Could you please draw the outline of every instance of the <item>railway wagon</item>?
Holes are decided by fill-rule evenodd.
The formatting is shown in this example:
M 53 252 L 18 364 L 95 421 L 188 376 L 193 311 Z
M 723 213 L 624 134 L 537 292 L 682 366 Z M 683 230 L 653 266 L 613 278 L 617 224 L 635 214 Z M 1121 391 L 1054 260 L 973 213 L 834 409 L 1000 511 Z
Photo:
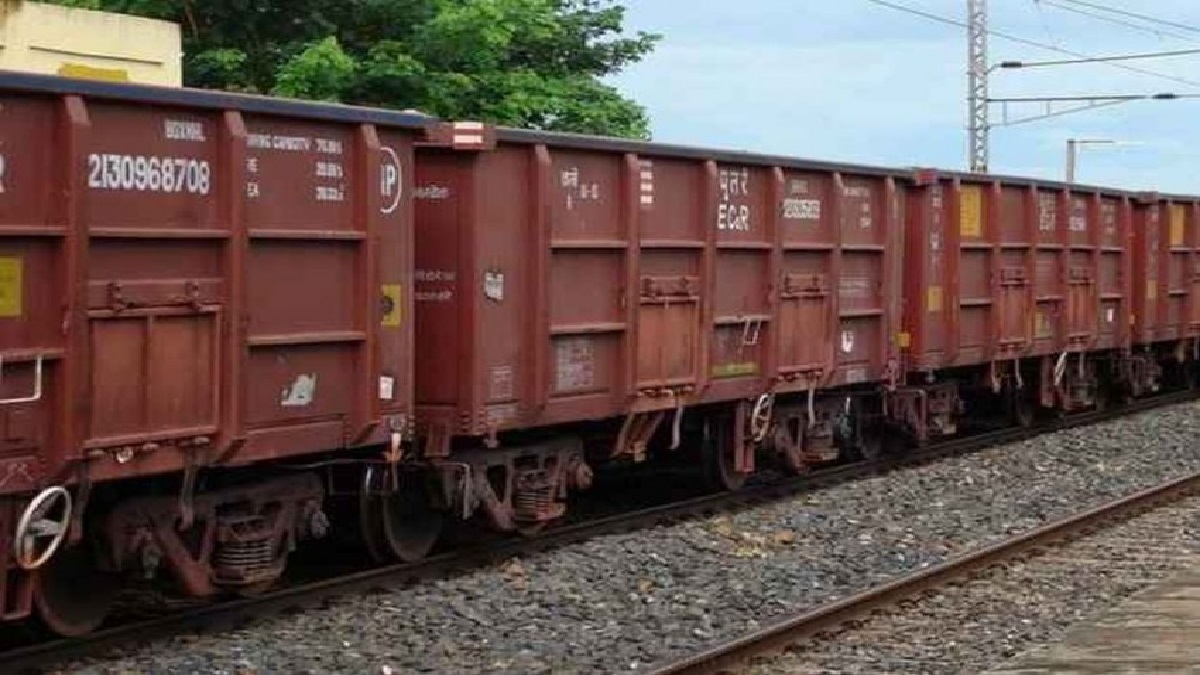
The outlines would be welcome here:
M 1199 324 L 1193 285 L 1196 274 L 1196 201 L 1009 177 L 966 175 L 920 169 L 914 173 L 910 188 L 904 278 L 906 283 L 902 356 L 905 382 L 888 396 L 889 422 L 917 442 L 956 431 L 959 416 L 973 417 L 997 403 L 1012 423 L 1028 426 L 1039 409 L 1068 413 L 1154 392 L 1163 386 L 1193 385 Z
M 430 147 L 417 148 L 415 185 L 416 267 L 414 282 L 417 344 L 439 350 L 433 359 L 417 355 L 415 405 L 423 452 L 454 514 L 482 512 L 503 530 L 535 530 L 562 514 L 568 489 L 587 487 L 594 462 L 641 461 L 654 454 L 698 448 L 713 483 L 734 489 L 754 470 L 758 447 L 791 472 L 847 454 L 873 453 L 881 441 L 882 389 L 898 381 L 906 172 L 530 131 L 499 130 L 486 149 L 470 152 Z
M 1188 323 L 1195 252 L 1195 203 L 1048 181 L 919 170 L 887 170 L 527 131 L 502 130 L 478 152 L 419 147 L 416 152 L 416 325 L 418 343 L 446 349 L 447 358 L 417 359 L 415 401 L 422 454 L 442 507 L 465 516 L 481 511 L 500 530 L 535 530 L 562 515 L 567 491 L 588 486 L 592 465 L 696 448 L 716 488 L 737 488 L 763 456 L 794 472 L 831 460 L 875 455 L 886 440 L 908 445 L 958 433 L 960 421 L 1002 416 L 1027 427 L 1038 412 L 1069 413 L 1158 389 L 1164 365 L 1194 366 L 1196 323 Z M 1146 222 L 1160 210 L 1174 215 L 1173 245 L 1145 239 Z M 436 535 L 428 517 L 413 517 L 425 536 L 408 538 L 427 546 Z M 1159 314 L 1147 314 L 1137 301 L 1156 292 L 1164 297 Z M 1136 278 L 1151 254 L 1165 272 Z M 1146 277 L 1162 289 L 1143 291 Z
M 397 449 L 410 431 L 412 398 L 411 201 L 412 147 L 449 138 L 429 117 L 211 93 L 97 83 L 5 73 L 0 76 L 0 434 L 0 596 L 6 621 L 34 614 L 60 634 L 83 633 L 99 623 L 114 587 L 103 573 L 162 571 L 191 596 L 251 590 L 276 579 L 295 540 L 321 536 L 328 528 L 326 480 L 317 468 L 283 465 L 288 460 L 338 460 L 357 447 Z M 363 502 L 368 516 L 383 505 Z M 374 449 L 365 459 L 387 460 Z
M 1093 406 L 1127 374 L 1136 371 L 1144 383 L 1150 372 L 1133 367 L 1132 337 L 1134 226 L 1132 198 L 1121 192 L 1015 178 L 948 174 L 926 169 L 915 173 L 909 205 L 909 232 L 905 269 L 906 291 L 904 369 L 909 383 L 893 397 L 899 423 L 918 441 L 953 431 L 965 394 L 982 392 L 984 401 L 998 393 L 1007 415 L 1017 424 L 1030 425 L 1037 407 L 1069 412 Z
M 1200 202 L 1195 197 L 1141 194 L 1134 196 L 1135 231 L 1133 239 L 1134 252 L 1132 338 L 1137 347 L 1135 353 L 1142 377 L 1133 378 L 1135 393 L 1140 394 L 1159 385 L 1195 387 L 1197 380 L 1197 365 L 1200 361 Z
M 427 555 L 448 519 L 480 518 L 500 530 L 534 533 L 563 515 L 569 490 L 588 488 L 595 465 L 695 453 L 715 488 L 736 488 L 764 461 L 794 473 L 824 462 L 876 455 L 887 438 L 923 442 L 1003 402 L 1016 423 L 1028 424 L 1035 407 L 1066 412 L 1194 378 L 1200 311 L 1195 293 L 1200 203 L 1187 197 L 1136 194 L 1021 179 L 831 164 L 777 157 L 442 122 L 420 115 L 222 94 L 0 73 L 0 547 L 0 621 L 35 617 L 59 634 L 83 634 L 100 623 L 117 585 L 109 575 L 164 577 L 188 596 L 255 592 L 277 580 L 298 541 L 346 532 L 379 561 Z

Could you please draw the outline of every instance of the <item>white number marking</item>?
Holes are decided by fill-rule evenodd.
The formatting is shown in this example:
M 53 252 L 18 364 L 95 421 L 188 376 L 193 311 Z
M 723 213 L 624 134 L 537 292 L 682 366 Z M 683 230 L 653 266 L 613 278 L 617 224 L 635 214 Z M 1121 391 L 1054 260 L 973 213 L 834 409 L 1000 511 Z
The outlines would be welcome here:
M 819 220 L 821 213 L 821 201 L 814 199 L 808 199 L 788 198 L 784 200 L 784 219 L 807 220 Z
M 183 192 L 206 195 L 211 190 L 211 167 L 208 161 L 182 158 L 167 158 L 93 153 L 88 156 L 89 175 L 88 184 L 90 188 L 108 190 L 168 192 Z

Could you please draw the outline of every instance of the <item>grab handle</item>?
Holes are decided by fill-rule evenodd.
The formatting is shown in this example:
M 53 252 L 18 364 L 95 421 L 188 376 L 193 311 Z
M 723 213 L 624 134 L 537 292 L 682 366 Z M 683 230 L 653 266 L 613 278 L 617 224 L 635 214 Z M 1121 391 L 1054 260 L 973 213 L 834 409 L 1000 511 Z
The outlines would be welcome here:
M 32 394 L 28 396 L 4 399 L 0 399 L 0 405 L 8 405 L 35 402 L 41 399 L 43 391 L 43 371 L 44 355 L 37 355 L 35 363 L 35 377 L 34 390 Z M 0 355 L 0 383 L 2 383 L 4 366 L 3 355 Z

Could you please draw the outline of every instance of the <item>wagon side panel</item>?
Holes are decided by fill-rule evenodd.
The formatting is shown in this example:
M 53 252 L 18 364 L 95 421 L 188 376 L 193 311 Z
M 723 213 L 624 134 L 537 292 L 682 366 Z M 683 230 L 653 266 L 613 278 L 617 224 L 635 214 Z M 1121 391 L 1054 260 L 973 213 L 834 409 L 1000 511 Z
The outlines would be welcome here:
M 709 194 L 715 195 L 715 206 L 701 221 L 712 241 L 711 281 L 705 287 L 709 301 L 708 356 L 705 368 L 710 379 L 711 396 L 723 399 L 757 395 L 766 389 L 763 379 L 770 365 L 771 340 L 777 323 L 782 326 L 783 316 L 775 316 L 771 292 L 776 234 L 778 227 L 777 185 L 774 171 L 768 166 L 747 166 L 730 163 L 715 163 L 709 176 Z M 803 338 L 813 344 L 827 344 L 828 331 L 821 332 L 820 325 L 798 327 L 806 333 Z M 792 316 L 793 328 L 800 317 Z
M 891 181 L 883 177 L 837 173 L 831 184 L 835 202 L 834 223 L 837 240 L 831 267 L 836 283 L 836 317 L 833 336 L 836 354 L 832 384 L 855 384 L 883 379 L 894 355 L 895 331 L 899 326 L 899 305 L 891 300 L 903 290 L 888 273 L 902 254 L 903 237 L 899 237 L 901 224 L 896 193 Z
M 1032 315 L 1033 320 L 1034 354 L 1049 355 L 1061 352 L 1066 333 L 1062 321 L 1066 311 L 1066 297 L 1061 283 L 1066 273 L 1064 240 L 1066 228 L 1065 196 L 1061 190 L 1050 188 L 1038 188 L 1036 198 L 1037 221 L 1038 225 L 1033 267 L 1034 305 Z
M 835 306 L 840 287 L 833 272 L 838 239 L 837 204 L 834 176 L 829 173 L 788 170 L 784 176 L 783 197 L 779 212 L 781 216 L 780 232 L 782 263 L 776 282 L 779 292 L 777 321 L 779 325 L 778 358 L 780 376 L 794 387 L 824 382 L 832 377 L 837 357 L 837 316 Z
M 905 353 L 904 368 L 924 371 L 943 367 L 948 362 L 949 339 L 950 303 L 956 302 L 957 293 L 951 277 L 952 266 L 948 218 L 947 191 L 942 181 L 931 181 L 926 184 L 911 186 L 908 195 L 905 226 L 906 234 L 903 270 L 904 306 L 904 328 L 900 345 Z
M 1033 272 L 1033 244 L 1036 227 L 1036 214 L 1033 191 L 1026 186 L 1002 184 L 994 194 L 998 201 L 994 229 L 996 235 L 995 268 L 991 280 L 995 304 L 995 344 L 993 353 L 996 359 L 1009 359 L 1022 356 L 1029 350 L 1032 341 L 1033 323 L 1031 319 Z
M 473 284 L 471 268 L 470 214 L 474 211 L 474 197 L 471 178 L 475 160 L 473 156 L 433 149 L 418 149 L 415 156 L 414 181 L 414 231 L 415 269 L 413 279 L 413 297 L 416 352 L 421 353 L 434 349 L 443 358 L 417 358 L 414 365 L 416 414 L 419 427 L 426 434 L 439 427 L 443 432 L 458 431 L 471 420 L 461 420 L 460 413 L 471 410 L 473 372 L 476 362 L 473 324 L 474 308 L 466 294 Z
M 954 318 L 951 323 L 955 327 L 947 340 L 953 345 L 952 351 L 955 364 L 970 365 L 988 362 L 991 358 L 995 338 L 997 314 L 996 295 L 992 282 L 997 270 L 996 249 L 996 237 L 990 212 L 996 205 L 996 196 L 990 184 L 951 181 L 948 186 L 952 193 L 952 238 L 954 249 L 952 278 L 956 297 L 949 308 Z
M 1128 226 L 1124 217 L 1124 199 L 1109 195 L 1098 197 L 1097 231 L 1093 234 L 1098 243 L 1095 254 L 1096 268 L 1096 291 L 1099 302 L 1097 320 L 1097 339 L 1095 344 L 1098 349 L 1126 348 L 1129 325 L 1129 299 L 1125 288 L 1127 259 L 1132 253 L 1124 244 Z
M 102 459 L 93 466 L 101 475 L 152 472 L 198 462 L 215 440 L 227 441 L 235 434 L 225 425 L 224 394 L 229 328 L 237 318 L 229 314 L 237 293 L 226 253 L 235 244 L 234 203 L 242 197 L 224 177 L 241 170 L 231 149 L 242 137 L 218 110 L 177 109 L 90 100 L 86 106 L 88 133 L 83 161 L 73 169 L 84 173 L 76 230 L 86 232 L 87 241 L 74 251 L 82 258 L 73 292 L 80 295 L 79 328 L 82 333 L 68 355 L 76 375 L 72 397 L 89 403 L 69 446 Z
M 76 231 L 77 208 L 82 195 L 77 176 L 71 172 L 87 130 L 82 101 L 7 95 L 0 99 L 0 132 L 5 140 L 0 157 L 0 377 L 0 493 L 28 491 L 45 482 L 47 475 L 56 472 L 65 458 L 62 449 L 72 433 L 71 420 L 82 411 L 67 403 L 69 382 L 65 357 L 73 332 L 70 319 L 77 309 L 69 301 L 69 267 L 77 262 L 71 249 L 83 241 Z
M 535 408 L 544 408 L 543 417 L 553 420 L 595 419 L 620 412 L 630 400 L 630 378 L 627 361 L 633 353 L 634 322 L 654 320 L 643 316 L 632 298 L 629 276 L 637 261 L 637 223 L 643 212 L 638 193 L 640 183 L 650 183 L 654 164 L 620 152 L 537 146 L 530 153 L 534 191 L 530 196 L 527 241 L 533 254 L 527 262 L 531 277 L 530 329 L 534 331 L 537 353 L 531 355 L 534 384 L 529 391 Z

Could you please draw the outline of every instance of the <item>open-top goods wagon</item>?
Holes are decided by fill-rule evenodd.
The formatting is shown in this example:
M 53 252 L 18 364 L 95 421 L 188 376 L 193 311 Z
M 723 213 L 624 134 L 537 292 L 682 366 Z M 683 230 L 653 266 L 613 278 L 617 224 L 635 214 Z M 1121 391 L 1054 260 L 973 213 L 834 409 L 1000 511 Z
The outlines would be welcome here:
M 870 453 L 880 440 L 878 389 L 900 378 L 896 336 L 900 330 L 903 191 L 897 173 L 619 141 L 508 130 L 500 132 L 494 148 L 469 153 L 433 147 L 416 150 L 416 343 L 441 349 L 447 358 L 417 358 L 416 413 L 425 458 L 445 458 L 460 468 L 452 511 L 471 511 L 482 504 L 493 522 L 506 529 L 537 527 L 560 514 L 566 489 L 588 483 L 591 462 L 643 461 L 651 451 L 698 447 L 717 485 L 736 488 L 755 467 L 755 448 L 768 445 L 791 471 L 836 458 L 839 448 Z
M 6 553 L 0 582 L 6 618 L 25 616 L 33 606 L 50 627 L 67 634 L 88 630 L 102 614 L 111 584 L 96 574 L 163 568 L 191 595 L 255 587 L 276 579 L 296 539 L 320 535 L 327 529 L 326 490 L 321 472 L 277 466 L 294 457 L 329 457 L 349 448 L 398 444 L 411 426 L 412 302 L 406 290 L 411 276 L 411 203 L 407 198 L 414 141 L 430 141 L 428 118 L 188 91 L 115 86 L 16 74 L 0 77 L 0 466 L 0 545 Z
M 1134 196 L 1133 274 L 1131 332 L 1142 370 L 1149 375 L 1145 378 L 1133 378 L 1140 385 L 1135 393 L 1140 393 L 1161 377 L 1170 383 L 1194 386 L 1197 378 L 1196 363 L 1200 356 L 1200 201 L 1196 197 L 1142 194 Z
M 1019 178 L 952 174 L 926 170 L 915 172 L 910 188 L 906 252 L 903 368 L 907 383 L 890 396 L 890 422 L 918 441 L 954 428 L 953 417 L 972 414 L 964 399 L 1000 404 L 1013 423 L 1030 425 L 1038 409 L 1065 413 L 1115 403 L 1169 386 L 1194 386 L 1200 323 L 1194 322 L 1195 201 Z
M 999 415 L 1028 426 L 1040 410 L 1067 414 L 1159 388 L 1164 364 L 1188 373 L 1195 357 L 1171 360 L 1136 347 L 1135 231 L 1140 207 L 1132 193 L 1022 178 L 876 169 L 604 139 L 501 129 L 489 147 L 468 153 L 440 148 L 416 149 L 416 343 L 444 348 L 453 358 L 417 359 L 415 401 L 421 451 L 439 477 L 450 510 L 467 515 L 481 509 L 501 529 L 535 529 L 561 515 L 567 490 L 587 485 L 591 465 L 616 460 L 643 461 L 649 454 L 696 450 L 717 487 L 736 489 L 764 455 L 791 472 L 832 460 L 875 455 L 885 443 L 917 444 L 959 432 L 960 421 Z M 1176 277 L 1193 254 L 1179 242 L 1167 253 Z M 1170 326 L 1172 354 L 1195 342 L 1182 326 Z M 1176 278 L 1170 307 L 1188 307 Z
M 763 461 L 795 473 L 825 462 L 875 456 L 890 439 L 919 444 L 997 410 L 1026 425 L 1038 409 L 1067 412 L 1154 390 L 1165 380 L 1192 383 L 1200 324 L 1195 293 L 1198 201 L 1013 178 L 829 164 L 795 159 L 436 121 L 421 115 L 202 92 L 14 75 L 0 75 L 0 557 L 4 620 L 35 616 L 60 634 L 86 633 L 102 620 L 118 575 L 161 578 L 189 596 L 255 592 L 278 579 L 298 542 L 329 535 L 359 543 L 375 560 L 416 559 L 428 554 L 447 522 L 476 517 L 501 530 L 534 533 L 563 515 L 570 490 L 590 487 L 595 467 L 671 456 L 697 462 L 718 489 L 737 488 Z
M 1092 406 L 1109 392 L 1100 390 L 1101 381 L 1112 387 L 1130 355 L 1132 200 L 1123 193 L 1011 178 L 945 175 L 919 171 L 911 193 L 906 267 L 906 371 L 912 380 L 941 371 L 940 383 L 920 387 L 943 417 L 959 407 L 963 376 L 974 388 L 999 392 L 1006 410 L 1016 422 L 1028 425 L 1037 406 L 1068 411 Z M 928 438 L 937 426 L 914 423 L 919 417 L 910 411 L 908 428 L 919 438 Z

